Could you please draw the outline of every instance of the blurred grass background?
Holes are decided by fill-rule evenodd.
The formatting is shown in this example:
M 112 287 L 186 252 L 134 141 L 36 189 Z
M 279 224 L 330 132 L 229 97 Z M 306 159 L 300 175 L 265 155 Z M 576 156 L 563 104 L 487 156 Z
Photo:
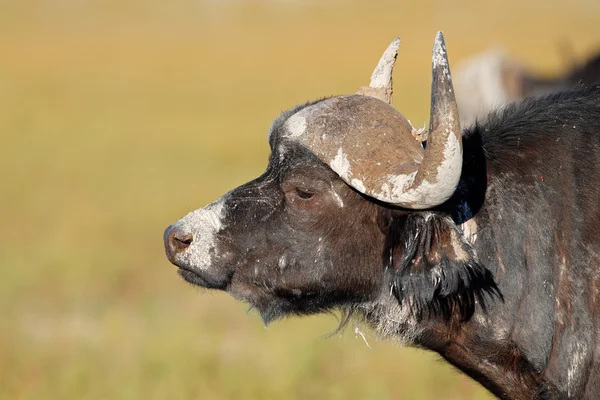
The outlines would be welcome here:
M 490 399 L 484 390 L 427 352 L 378 341 L 369 333 L 371 350 L 349 328 L 344 334 L 324 339 L 337 325 L 335 318 L 324 316 L 282 321 L 265 329 L 256 315 L 224 294 L 200 291 L 183 283 L 163 255 L 162 232 L 168 224 L 264 171 L 268 154 L 266 133 L 272 119 L 291 105 L 327 95 L 349 93 L 366 83 L 382 51 L 395 35 L 403 38 L 395 78 L 395 105 L 415 124 L 424 125 L 428 113 L 430 53 L 435 30 L 445 30 L 451 63 L 496 44 L 537 70 L 548 74 L 565 66 L 556 47 L 559 40 L 569 40 L 581 60 L 600 45 L 600 3 L 596 0 L 561 2 L 511 0 L 490 3 L 473 0 L 412 2 L 311 0 L 281 1 L 20 0 L 0 2 L 0 219 L 0 399 L 392 399 Z

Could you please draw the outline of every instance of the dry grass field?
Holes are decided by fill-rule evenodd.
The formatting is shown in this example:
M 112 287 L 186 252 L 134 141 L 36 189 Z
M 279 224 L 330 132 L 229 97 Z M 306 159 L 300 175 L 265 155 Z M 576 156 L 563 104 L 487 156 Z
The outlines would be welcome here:
M 211 0 L 23 0 L 0 2 L 0 370 L 0 399 L 345 399 L 490 399 L 486 391 L 429 353 L 378 340 L 367 332 L 372 351 L 351 329 L 327 339 L 338 323 L 332 316 L 289 319 L 264 328 L 258 316 L 224 294 L 201 291 L 184 283 L 163 255 L 162 234 L 165 226 L 263 171 L 268 155 L 267 128 L 280 111 L 297 103 L 327 95 L 353 92 L 366 82 L 383 49 L 396 35 L 403 39 L 395 75 L 395 105 L 418 126 L 427 122 L 431 44 L 436 30 L 444 30 L 452 64 L 469 55 L 497 44 L 539 71 L 549 73 L 562 68 L 556 42 L 568 39 L 581 59 L 600 46 L 600 2 L 592 0 L 561 2 L 514 0 L 487 2 L 472 0 L 414 2 L 318 0 L 275 1 Z

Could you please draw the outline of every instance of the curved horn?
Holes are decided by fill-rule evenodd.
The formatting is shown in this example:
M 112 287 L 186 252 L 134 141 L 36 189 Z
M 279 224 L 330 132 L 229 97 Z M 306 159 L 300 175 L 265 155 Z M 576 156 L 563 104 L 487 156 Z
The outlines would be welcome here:
M 458 112 L 443 34 L 440 30 L 436 35 L 433 48 L 432 61 L 432 75 L 430 121 L 427 146 L 421 163 L 413 181 L 405 184 L 404 189 L 396 195 L 395 203 L 402 206 L 415 209 L 426 209 L 442 204 L 453 195 L 458 185 L 462 169 L 462 137 Z
M 320 101 L 301 109 L 286 120 L 282 134 L 286 139 L 299 142 L 335 171 L 348 185 L 369 196 L 393 205 L 414 209 L 428 209 L 444 203 L 453 195 L 459 182 L 462 168 L 462 148 L 460 124 L 442 32 L 438 32 L 434 44 L 432 62 L 431 112 L 428 141 L 425 151 L 420 143 L 412 139 L 413 128 L 405 117 L 379 97 L 358 95 L 340 96 Z M 382 86 L 365 88 L 391 94 L 391 68 L 399 41 L 395 40 L 388 48 L 373 74 L 372 85 Z
M 392 74 L 396 59 L 400 42 L 400 38 L 395 38 L 387 48 L 380 59 L 372 74 L 370 83 L 368 87 L 361 87 L 357 93 L 358 94 L 374 97 L 391 104 L 393 91 L 392 82 Z

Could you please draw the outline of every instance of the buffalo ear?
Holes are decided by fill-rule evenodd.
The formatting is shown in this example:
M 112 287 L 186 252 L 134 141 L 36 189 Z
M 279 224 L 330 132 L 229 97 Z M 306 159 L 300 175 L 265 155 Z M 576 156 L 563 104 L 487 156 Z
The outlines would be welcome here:
M 388 230 L 388 254 L 383 256 L 389 260 L 388 270 L 393 273 L 392 290 L 399 302 L 408 305 L 412 311 L 423 317 L 427 314 L 440 315 L 447 317 L 458 315 L 463 319 L 469 319 L 474 312 L 476 300 L 485 308 L 485 294 L 500 296 L 492 273 L 480 263 L 473 248 L 465 240 L 451 219 L 429 213 L 408 215 L 395 217 Z

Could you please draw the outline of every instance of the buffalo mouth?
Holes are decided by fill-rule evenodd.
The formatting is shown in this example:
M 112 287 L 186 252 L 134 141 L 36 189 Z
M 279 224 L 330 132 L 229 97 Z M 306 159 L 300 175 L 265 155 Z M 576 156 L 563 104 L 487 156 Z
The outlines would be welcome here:
M 206 275 L 193 270 L 182 267 L 179 267 L 178 273 L 185 281 L 194 285 L 209 289 L 226 290 L 229 283 L 229 279 L 219 280 L 213 278 Z

